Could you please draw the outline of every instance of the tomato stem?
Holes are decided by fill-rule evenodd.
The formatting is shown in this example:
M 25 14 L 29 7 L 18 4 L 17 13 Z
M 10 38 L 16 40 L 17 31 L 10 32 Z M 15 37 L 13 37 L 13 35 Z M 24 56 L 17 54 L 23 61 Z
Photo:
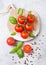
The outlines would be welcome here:
M 31 19 L 35 18 L 34 17 L 34 15 L 30 16 Z

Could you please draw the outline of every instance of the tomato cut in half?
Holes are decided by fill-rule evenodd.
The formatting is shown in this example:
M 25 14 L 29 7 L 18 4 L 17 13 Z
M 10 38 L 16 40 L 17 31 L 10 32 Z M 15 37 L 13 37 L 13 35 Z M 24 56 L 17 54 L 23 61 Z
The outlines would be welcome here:
M 23 51 L 26 53 L 28 53 L 32 52 L 32 47 L 28 44 L 23 47 Z

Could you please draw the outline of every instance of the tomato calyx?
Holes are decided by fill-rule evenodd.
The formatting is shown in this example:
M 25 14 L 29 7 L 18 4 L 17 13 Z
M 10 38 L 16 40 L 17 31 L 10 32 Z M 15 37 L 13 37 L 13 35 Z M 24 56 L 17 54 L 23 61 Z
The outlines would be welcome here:
M 32 24 L 28 23 L 26 24 L 29 26 Z
M 25 18 L 23 17 L 19 18 L 22 20 Z
M 35 18 L 34 17 L 34 15 L 30 16 L 31 19 Z

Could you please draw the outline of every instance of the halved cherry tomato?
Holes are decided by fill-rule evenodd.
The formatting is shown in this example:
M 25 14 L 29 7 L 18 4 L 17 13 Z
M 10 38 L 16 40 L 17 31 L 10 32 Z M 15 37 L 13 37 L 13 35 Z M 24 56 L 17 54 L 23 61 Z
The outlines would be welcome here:
M 32 52 L 32 47 L 28 44 L 23 47 L 23 51 L 26 53 L 28 53 Z
M 16 40 L 12 37 L 9 37 L 7 40 L 7 44 L 11 46 L 15 45 L 16 44 Z
M 29 35 L 28 32 L 24 31 L 21 32 L 21 37 L 25 39 L 28 38 Z
M 25 24 L 25 29 L 28 31 L 33 31 L 34 27 L 34 26 L 29 23 Z
M 32 14 L 29 14 L 27 18 L 28 22 L 31 23 L 35 22 L 36 20 L 36 16 Z
M 20 24 L 24 24 L 25 20 L 26 22 L 26 17 L 21 15 L 21 16 L 18 17 L 18 21 Z
M 23 27 L 21 25 L 17 24 L 16 24 L 14 28 L 16 32 L 22 32 L 23 31 Z

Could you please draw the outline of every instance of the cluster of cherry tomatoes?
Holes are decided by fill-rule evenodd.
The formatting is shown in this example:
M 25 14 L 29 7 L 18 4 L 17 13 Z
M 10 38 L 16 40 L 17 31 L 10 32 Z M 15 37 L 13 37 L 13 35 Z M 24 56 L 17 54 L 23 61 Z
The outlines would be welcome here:
M 29 34 L 29 32 L 32 32 L 34 28 L 34 25 L 31 24 L 34 23 L 36 20 L 36 16 L 32 14 L 30 14 L 26 17 L 22 15 L 18 16 L 18 24 L 15 25 L 14 29 L 15 31 L 20 33 L 21 37 L 25 39 L 28 38 Z

